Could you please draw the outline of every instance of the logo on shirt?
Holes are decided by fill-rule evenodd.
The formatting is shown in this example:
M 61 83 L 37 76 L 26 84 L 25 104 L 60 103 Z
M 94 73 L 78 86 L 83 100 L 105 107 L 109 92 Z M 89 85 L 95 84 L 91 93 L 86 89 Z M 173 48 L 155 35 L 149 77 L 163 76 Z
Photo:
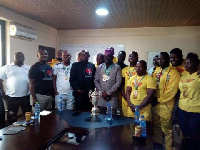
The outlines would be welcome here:
M 92 69 L 90 68 L 86 68 L 86 74 L 90 76 L 92 75 Z
M 137 72 L 131 72 L 133 73 L 126 72 L 126 75 L 130 77 L 134 76 L 136 73 Z
M 52 80 L 52 75 L 53 77 L 52 70 L 42 70 L 44 74 L 44 76 L 43 80 Z
M 188 79 L 184 80 L 181 80 L 182 83 L 188 83 L 194 81 L 196 79 Z
M 47 75 L 50 77 L 52 77 L 52 70 L 47 70 Z
M 138 86 L 138 87 L 142 85 L 144 83 L 140 82 Z M 132 84 L 135 88 L 135 82 L 132 82 Z

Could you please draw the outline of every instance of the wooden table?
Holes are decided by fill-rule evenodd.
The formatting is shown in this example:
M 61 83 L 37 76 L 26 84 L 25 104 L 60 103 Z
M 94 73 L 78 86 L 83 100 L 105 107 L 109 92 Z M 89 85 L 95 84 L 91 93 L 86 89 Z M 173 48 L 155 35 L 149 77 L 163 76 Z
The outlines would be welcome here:
M 27 126 L 25 130 L 21 131 L 17 134 L 13 135 L 1 135 L 8 129 L 6 128 L 2 128 L 4 129 L 0 130 L 0 135 L 2 136 L 2 140 L 0 142 L 0 150 L 30 150 L 45 149 L 47 148 L 64 134 L 68 131 L 68 126 L 60 117 L 53 113 L 52 114 L 45 116 L 41 116 L 40 121 L 35 121 L 33 125 Z
M 121 126 L 118 126 L 106 128 L 91 129 L 89 134 L 79 145 L 63 144 L 62 142 L 58 141 L 54 144 L 54 150 L 68 150 L 66 149 L 75 150 L 86 150 L 84 149 L 91 150 L 127 150 L 140 149 L 151 150 L 153 146 L 152 143 L 152 136 L 149 136 L 146 142 L 142 144 L 137 143 L 137 142 L 132 140 L 132 136 L 134 133 L 134 125 L 125 125 Z
M 148 132 L 148 136 L 149 134 L 147 141 L 144 143 L 138 143 L 131 138 L 134 133 L 135 126 L 132 124 L 128 124 L 126 125 L 122 125 L 107 127 L 95 128 L 89 129 L 90 131 L 89 133 L 83 141 L 78 145 L 67 144 L 65 141 L 57 141 L 54 145 L 54 150 L 68 150 L 66 149 L 75 150 L 86 150 L 84 149 L 91 150 L 117 150 L 142 149 L 151 150 L 153 146 L 152 143 L 152 134 L 149 130 Z M 63 118 L 66 117 L 66 113 L 65 115 L 61 114 L 60 116 Z M 83 124 L 86 122 L 82 122 Z

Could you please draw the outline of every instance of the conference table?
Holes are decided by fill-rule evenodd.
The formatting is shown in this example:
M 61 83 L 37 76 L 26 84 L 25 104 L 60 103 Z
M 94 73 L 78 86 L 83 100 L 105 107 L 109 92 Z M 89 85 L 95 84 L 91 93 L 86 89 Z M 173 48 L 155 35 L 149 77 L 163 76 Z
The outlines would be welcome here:
M 83 149 L 92 150 L 123 149 L 132 149 L 137 148 L 148 149 L 152 149 L 152 140 L 150 135 L 145 143 L 138 143 L 131 138 L 134 133 L 134 124 L 133 119 L 124 117 L 117 116 L 113 116 L 113 124 L 108 123 L 105 119 L 106 115 L 101 114 L 95 120 L 91 120 L 91 112 L 83 112 L 69 111 L 65 110 L 61 112 L 57 110 L 53 110 L 52 113 L 46 116 L 41 116 L 39 121 L 35 120 L 33 124 L 26 127 L 24 131 L 20 131 L 18 134 L 12 135 L 2 135 L 7 129 L 8 127 L 4 128 L 0 130 L 0 136 L 2 136 L 2 140 L 0 142 L 0 150 L 29 150 L 46 149 L 50 147 L 54 144 L 53 148 L 60 150 L 69 149 L 73 149 L 81 150 Z M 67 132 L 69 132 L 84 136 L 86 137 L 79 145 L 75 145 L 63 143 L 59 143 L 59 139 Z
M 96 120 L 91 120 L 91 113 L 87 112 L 67 112 L 69 111 L 59 112 L 55 112 L 65 121 L 70 125 L 68 126 L 78 127 L 84 129 L 88 129 L 89 133 L 82 142 L 78 145 L 68 144 L 67 145 L 65 141 L 57 141 L 54 145 L 54 149 L 57 150 L 68 150 L 66 149 L 75 150 L 107 150 L 138 149 L 142 149 L 151 150 L 153 146 L 151 128 L 149 124 L 147 124 L 148 132 L 147 131 L 148 137 L 146 141 L 147 142 L 141 142 L 139 143 L 131 138 L 133 136 L 135 131 L 134 120 L 131 118 L 124 117 L 120 116 L 113 116 L 113 121 L 112 125 L 105 120 L 106 116 L 107 115 L 101 114 L 100 114 Z

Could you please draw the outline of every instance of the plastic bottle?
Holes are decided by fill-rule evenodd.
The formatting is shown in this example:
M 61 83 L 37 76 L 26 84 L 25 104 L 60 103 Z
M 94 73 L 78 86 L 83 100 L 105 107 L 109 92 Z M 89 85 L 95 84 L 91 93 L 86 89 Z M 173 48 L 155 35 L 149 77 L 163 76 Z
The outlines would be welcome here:
M 39 119 L 40 117 L 40 106 L 39 102 L 36 102 L 35 107 L 35 119 Z
M 142 127 L 142 131 L 141 135 L 142 137 L 146 137 L 146 121 L 143 114 L 142 116 L 141 114 L 140 126 Z
M 58 99 L 57 107 L 59 111 L 63 111 L 63 106 L 62 108 L 63 102 L 62 97 L 60 97 L 59 101 Z
M 106 115 L 107 113 L 106 119 L 109 124 L 112 124 L 113 119 L 112 116 L 112 108 L 110 103 L 108 103 L 107 106 L 107 110 Z
M 135 121 L 134 119 L 135 125 L 139 125 L 139 121 L 140 113 L 139 106 L 137 104 L 135 107 L 135 113 L 134 117 Z
M 66 108 L 66 106 L 65 99 L 62 99 L 62 110 L 65 110 Z

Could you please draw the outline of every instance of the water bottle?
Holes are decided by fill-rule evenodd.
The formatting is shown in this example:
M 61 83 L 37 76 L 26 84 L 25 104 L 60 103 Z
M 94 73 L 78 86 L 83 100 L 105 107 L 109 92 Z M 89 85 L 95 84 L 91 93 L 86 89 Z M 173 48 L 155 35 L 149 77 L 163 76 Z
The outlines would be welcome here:
M 39 102 L 36 102 L 35 107 L 35 119 L 39 119 L 40 117 L 40 106 Z
M 142 127 L 142 131 L 141 135 L 142 137 L 146 137 L 146 121 L 143 114 L 142 116 L 141 114 L 140 126 Z
M 139 120 L 140 114 L 139 105 L 136 105 L 135 108 L 135 113 L 134 118 L 135 126 L 138 125 L 139 125 Z
M 107 113 L 106 119 L 109 124 L 112 124 L 113 119 L 112 116 L 112 108 L 110 103 L 108 103 L 107 106 L 107 110 L 106 115 Z
M 65 110 L 66 108 L 66 106 L 65 99 L 62 99 L 62 110 Z
M 60 111 L 64 110 L 62 109 L 62 105 L 63 101 L 61 96 L 59 100 L 58 99 L 57 107 L 59 111 Z

